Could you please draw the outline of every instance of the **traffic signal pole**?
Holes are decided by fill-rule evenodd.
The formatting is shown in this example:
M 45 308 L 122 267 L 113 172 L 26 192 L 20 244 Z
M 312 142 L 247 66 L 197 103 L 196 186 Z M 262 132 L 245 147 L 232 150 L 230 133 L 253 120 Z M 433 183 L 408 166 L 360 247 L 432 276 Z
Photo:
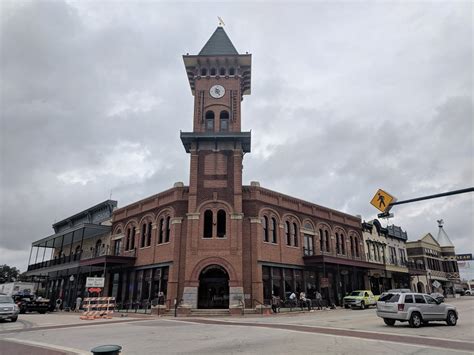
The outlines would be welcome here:
M 388 209 L 387 207 L 388 212 L 386 212 L 379 214 L 378 215 L 379 218 L 385 218 L 390 217 L 390 210 L 392 206 L 403 204 L 415 202 L 425 200 L 437 198 L 442 197 L 459 194 L 471 192 L 474 192 L 474 187 L 470 187 L 468 188 L 445 192 L 443 193 L 425 196 L 406 200 L 393 202 L 389 204 Z

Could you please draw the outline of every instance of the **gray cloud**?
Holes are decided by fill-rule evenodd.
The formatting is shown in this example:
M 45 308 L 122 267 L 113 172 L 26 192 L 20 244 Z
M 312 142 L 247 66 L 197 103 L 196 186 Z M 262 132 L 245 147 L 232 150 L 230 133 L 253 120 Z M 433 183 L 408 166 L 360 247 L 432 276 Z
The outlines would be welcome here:
M 179 130 L 191 130 L 193 102 L 180 55 L 198 52 L 214 30 L 216 13 L 227 21 L 226 31 L 239 51 L 253 53 L 252 94 L 243 101 L 243 128 L 253 132 L 253 151 L 244 159 L 244 181 L 258 180 L 268 188 L 371 219 L 376 211 L 367 203 L 377 188 L 382 187 L 400 199 L 409 198 L 473 185 L 472 29 L 471 6 L 468 2 L 399 4 L 377 3 L 300 3 L 290 6 L 284 3 L 226 4 L 213 3 L 105 2 L 5 2 L 0 3 L 1 87 L 0 261 L 25 268 L 31 242 L 51 233 L 51 223 L 108 198 L 111 191 L 121 206 L 168 188 L 176 181 L 188 181 L 189 159 L 179 141 Z M 470 194 L 397 207 L 394 222 L 408 230 L 411 240 L 429 232 L 436 233 L 436 219 L 445 218 L 447 231 L 460 252 L 473 252 L 473 203 Z

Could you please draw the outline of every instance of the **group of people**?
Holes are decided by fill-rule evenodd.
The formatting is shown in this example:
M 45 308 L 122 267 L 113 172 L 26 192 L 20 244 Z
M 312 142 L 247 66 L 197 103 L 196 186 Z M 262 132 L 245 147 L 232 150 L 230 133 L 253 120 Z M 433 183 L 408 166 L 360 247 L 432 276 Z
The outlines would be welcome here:
M 295 308 L 299 304 L 302 310 L 307 307 L 309 311 L 313 311 L 312 299 L 306 298 L 306 294 L 302 291 L 299 295 L 299 300 L 294 292 L 290 293 L 289 299 Z M 281 305 L 281 301 L 280 297 L 276 296 L 273 293 L 272 298 L 272 312 L 276 313 L 280 312 Z M 315 303 L 314 307 L 321 311 L 322 308 L 322 296 L 320 292 L 316 290 L 315 295 Z

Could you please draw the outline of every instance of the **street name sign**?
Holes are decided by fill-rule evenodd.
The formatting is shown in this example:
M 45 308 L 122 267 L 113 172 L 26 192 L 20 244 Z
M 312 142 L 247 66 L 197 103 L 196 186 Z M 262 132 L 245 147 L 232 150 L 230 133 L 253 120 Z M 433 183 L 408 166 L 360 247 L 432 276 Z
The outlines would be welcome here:
M 99 287 L 100 288 L 104 287 L 105 279 L 102 277 L 87 277 L 86 280 L 86 288 L 91 288 L 89 287 L 95 288 Z
M 377 209 L 382 212 L 387 212 L 390 210 L 389 206 L 391 203 L 396 201 L 396 198 L 385 191 L 381 189 L 378 189 L 378 190 L 370 202 Z
M 436 279 L 433 283 L 432 281 L 432 285 L 436 288 L 439 288 L 441 285 Z

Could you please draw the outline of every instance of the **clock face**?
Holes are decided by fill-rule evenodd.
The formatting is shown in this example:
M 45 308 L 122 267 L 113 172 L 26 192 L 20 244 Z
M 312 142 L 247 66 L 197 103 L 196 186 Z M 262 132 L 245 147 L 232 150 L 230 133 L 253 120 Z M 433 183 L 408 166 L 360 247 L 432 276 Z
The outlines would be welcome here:
M 225 90 L 223 86 L 219 85 L 215 85 L 210 88 L 210 95 L 214 98 L 220 98 L 224 96 L 225 92 Z

